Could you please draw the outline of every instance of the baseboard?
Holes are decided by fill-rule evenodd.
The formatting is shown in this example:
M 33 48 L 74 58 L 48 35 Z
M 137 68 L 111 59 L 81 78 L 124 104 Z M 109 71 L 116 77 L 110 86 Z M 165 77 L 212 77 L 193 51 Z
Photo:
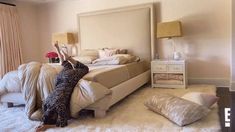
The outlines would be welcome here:
M 215 85 L 217 87 L 230 87 L 230 79 L 226 78 L 189 78 L 188 81 L 189 84 L 206 84 Z M 235 87 L 235 82 L 234 85 Z

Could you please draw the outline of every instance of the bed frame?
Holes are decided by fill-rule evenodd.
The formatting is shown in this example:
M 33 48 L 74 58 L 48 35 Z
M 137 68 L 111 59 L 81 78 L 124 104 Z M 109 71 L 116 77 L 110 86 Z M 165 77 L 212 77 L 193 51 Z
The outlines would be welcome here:
M 78 36 L 80 42 L 79 45 L 79 51 L 86 49 L 95 49 L 107 47 L 117 48 L 128 49 L 129 52 L 134 54 L 144 59 L 147 65 L 150 65 L 150 61 L 154 58 L 155 51 L 154 40 L 155 36 L 154 29 L 155 17 L 153 4 L 146 4 L 142 5 L 120 8 L 78 14 Z M 105 116 L 107 110 L 114 104 L 124 98 L 131 93 L 145 84 L 149 82 L 150 78 L 150 70 L 149 70 L 137 76 L 118 85 L 111 88 L 112 94 L 106 96 L 99 100 L 95 103 L 87 107 L 86 109 L 94 110 L 95 117 L 101 117 Z M 1 102 L 5 103 L 8 107 L 12 107 L 13 103 L 20 104 L 24 104 L 22 93 L 9 93 L 1 96 Z
M 128 7 L 98 11 L 78 14 L 78 36 L 80 41 L 79 46 L 79 51 L 86 49 L 97 49 L 106 47 L 128 49 L 128 51 L 135 55 L 139 56 L 145 60 L 147 65 L 149 65 L 151 60 L 154 59 L 155 50 L 154 37 L 155 39 L 154 30 L 155 16 L 154 11 L 155 13 L 153 4 L 146 4 L 144 5 L 132 6 Z M 150 81 L 150 70 L 145 72 L 112 88 L 112 94 L 106 96 L 95 103 L 86 108 L 87 109 L 94 110 L 95 117 L 101 117 L 105 116 L 106 112 L 111 106 L 127 96 L 128 95 L 145 84 Z

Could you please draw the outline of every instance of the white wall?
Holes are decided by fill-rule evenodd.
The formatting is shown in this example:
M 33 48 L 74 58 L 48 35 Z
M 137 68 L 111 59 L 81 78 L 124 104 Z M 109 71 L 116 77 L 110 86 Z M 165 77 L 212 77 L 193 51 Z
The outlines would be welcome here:
M 195 0 L 154 0 L 157 16 L 157 21 L 170 21 L 178 19 L 182 21 L 183 25 L 184 37 L 182 38 L 176 39 L 177 45 L 177 50 L 183 52 L 188 61 L 188 71 L 190 82 L 204 81 L 209 82 L 217 81 L 221 85 L 228 85 L 230 78 L 230 56 L 231 34 L 230 32 L 231 28 L 231 0 L 208 0 L 199 1 Z M 42 47 L 41 48 L 41 54 L 42 60 L 46 61 L 44 54 L 48 51 L 53 50 L 51 43 L 51 34 L 54 32 L 64 32 L 68 31 L 73 32 L 77 32 L 77 13 L 86 12 L 126 6 L 153 2 L 153 0 L 69 0 L 60 1 L 41 5 L 39 9 L 40 37 Z M 172 51 L 172 48 L 168 41 L 164 40 L 157 44 L 157 51 L 162 58 L 167 58 Z

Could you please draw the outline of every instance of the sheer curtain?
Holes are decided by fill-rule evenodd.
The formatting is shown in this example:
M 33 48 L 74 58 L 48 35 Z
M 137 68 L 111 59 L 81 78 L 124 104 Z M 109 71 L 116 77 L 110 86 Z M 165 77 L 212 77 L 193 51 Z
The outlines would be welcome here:
M 13 70 L 17 69 L 17 68 L 22 62 L 22 57 L 21 48 L 20 46 L 22 41 L 21 38 L 19 17 L 15 6 L 11 6 L 5 5 L 0 4 L 0 81 L 3 76 L 6 73 Z

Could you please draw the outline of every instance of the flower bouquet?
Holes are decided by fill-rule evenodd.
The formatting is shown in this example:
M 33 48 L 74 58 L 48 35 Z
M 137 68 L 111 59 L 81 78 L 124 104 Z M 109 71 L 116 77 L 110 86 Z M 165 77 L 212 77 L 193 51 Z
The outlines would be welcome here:
M 48 52 L 46 55 L 46 57 L 49 59 L 49 63 L 59 63 L 59 61 L 58 54 L 55 52 Z

